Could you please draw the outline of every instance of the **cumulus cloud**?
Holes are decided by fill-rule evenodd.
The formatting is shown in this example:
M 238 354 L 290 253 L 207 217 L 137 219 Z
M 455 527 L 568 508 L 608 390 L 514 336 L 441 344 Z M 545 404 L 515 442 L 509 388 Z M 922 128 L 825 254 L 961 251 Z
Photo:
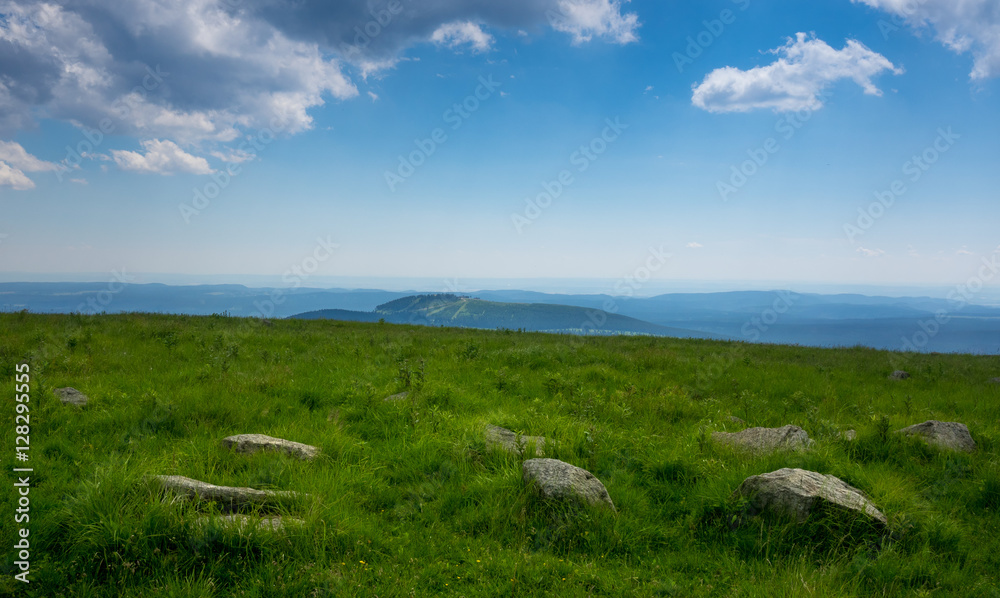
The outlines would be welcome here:
M 607 38 L 618 44 L 625 44 L 637 41 L 638 37 L 636 32 L 639 27 L 638 16 L 634 13 L 622 13 L 621 2 L 614 0 L 558 0 L 556 13 L 550 13 L 550 21 L 554 29 L 573 35 L 574 43 L 589 42 L 595 36 Z
M 41 160 L 30 154 L 19 144 L 15 142 L 0 140 L 0 186 L 7 186 L 17 190 L 25 190 L 34 188 L 34 183 L 24 172 L 35 172 L 54 171 L 60 168 L 56 164 Z
M 493 42 L 493 36 L 483 31 L 480 25 L 470 21 L 456 22 L 443 25 L 433 32 L 430 39 L 436 44 L 454 48 L 468 44 L 474 51 L 483 52 L 490 50 Z
M 387 71 L 406 59 L 404 52 L 415 44 L 432 43 L 484 51 L 493 45 L 492 29 L 517 32 L 546 25 L 571 34 L 577 43 L 596 38 L 619 44 L 636 40 L 637 15 L 623 12 L 621 0 L 436 0 L 432 2 L 403 2 L 401 11 L 389 12 L 389 4 L 358 0 L 131 0 L 124 2 L 113 0 L 0 0 L 0 137 L 35 126 L 42 117 L 71 123 L 82 129 L 107 129 L 99 123 L 111 123 L 102 143 L 118 136 L 171 141 L 195 153 L 223 152 L 246 135 L 268 128 L 273 133 L 293 134 L 313 127 L 312 111 L 330 101 L 347 100 L 361 95 L 352 79 Z
M 886 71 L 896 74 L 903 72 L 882 55 L 872 51 L 856 40 L 848 40 L 842 50 L 836 50 L 823 41 L 803 33 L 798 33 L 795 39 L 789 39 L 785 46 L 769 51 L 779 57 L 773 63 L 745 71 L 730 66 L 717 69 L 708 74 L 702 82 L 694 87 L 692 101 L 695 106 L 711 112 L 744 112 L 757 109 L 771 109 L 779 112 L 820 109 L 823 105 L 823 92 L 831 84 L 842 79 L 849 79 L 861 86 L 866 94 L 880 96 L 881 92 L 872 81 L 874 77 Z
M 970 77 L 976 80 L 1000 76 L 1000 4 L 993 0 L 851 0 L 888 12 L 917 29 L 933 28 L 939 41 L 952 50 L 959 53 L 970 52 L 975 60 Z M 883 23 L 883 27 L 895 27 L 890 23 Z
M 0 161 L 0 187 L 6 186 L 11 187 L 16 190 L 27 190 L 35 187 L 34 182 L 25 175 L 24 172 L 11 166 L 5 162 Z
M 29 172 L 55 171 L 59 168 L 57 164 L 41 160 L 27 152 L 20 144 L 10 141 L 4 141 L 0 140 L 0 161 L 4 161 L 13 167 Z
M 140 142 L 146 153 L 123 150 L 111 150 L 112 156 L 116 164 L 123 170 L 151 174 L 171 175 L 176 173 L 209 174 L 213 172 L 205 158 L 194 156 L 182 150 L 178 145 L 171 141 L 154 139 Z

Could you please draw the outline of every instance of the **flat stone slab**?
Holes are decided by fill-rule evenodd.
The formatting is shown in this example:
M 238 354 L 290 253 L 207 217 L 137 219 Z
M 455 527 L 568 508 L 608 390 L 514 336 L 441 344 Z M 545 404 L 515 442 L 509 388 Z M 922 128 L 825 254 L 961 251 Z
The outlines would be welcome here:
M 84 406 L 89 402 L 89 397 L 76 389 L 71 387 L 57 388 L 53 391 L 63 404 L 68 404 L 76 406 Z
M 760 427 L 750 428 L 735 433 L 719 432 L 712 432 L 712 439 L 720 443 L 756 452 L 765 453 L 780 450 L 804 450 L 810 448 L 814 443 L 805 431 L 796 426 L 787 425 L 779 428 L 764 428 Z
M 237 453 L 252 454 L 262 450 L 279 451 L 306 460 L 314 459 L 321 450 L 317 447 L 261 434 L 242 434 L 228 437 L 222 440 L 224 446 L 234 449 Z
M 184 498 L 195 498 L 206 501 L 216 501 L 232 509 L 257 506 L 271 506 L 281 504 L 307 495 L 289 491 L 256 490 L 251 488 L 239 487 L 218 486 L 182 476 L 170 475 L 153 476 L 162 486 L 166 490 Z
M 407 399 L 409 395 L 409 392 L 405 391 L 386 397 L 383 401 L 392 402 L 401 401 Z
M 507 429 L 498 426 L 488 425 L 485 432 L 485 439 L 488 446 L 496 446 L 512 454 L 523 455 L 528 449 L 529 445 L 533 445 L 535 449 L 535 455 L 540 457 L 544 455 L 544 449 L 546 442 L 546 438 L 539 436 L 531 436 L 519 435 Z
M 287 526 L 300 526 L 304 524 L 303 520 L 296 518 L 275 516 L 271 517 L 257 517 L 240 514 L 230 514 L 211 517 L 199 517 L 194 524 L 201 528 L 207 527 L 213 524 L 226 531 L 231 531 L 241 534 L 253 529 L 274 532 L 283 532 Z
M 588 504 L 608 507 L 613 511 L 617 511 L 604 485 L 592 474 L 588 471 L 556 459 L 537 458 L 525 461 L 522 466 L 522 480 L 532 486 L 543 498 L 566 501 L 581 500 Z
M 889 377 L 890 379 L 895 380 L 902 380 L 910 378 L 910 374 L 908 372 L 901 370 L 895 370 Z
M 966 425 L 956 422 L 941 422 L 934 419 L 896 431 L 901 434 L 916 435 L 921 437 L 930 444 L 946 449 L 958 451 L 971 452 L 976 451 L 976 444 L 972 438 Z
M 885 515 L 874 506 L 864 493 L 836 477 L 800 469 L 784 468 L 774 472 L 748 477 L 733 494 L 739 496 L 748 497 L 753 508 L 759 511 L 773 512 L 790 517 L 803 523 L 821 502 L 860 513 L 883 524 L 887 523 Z

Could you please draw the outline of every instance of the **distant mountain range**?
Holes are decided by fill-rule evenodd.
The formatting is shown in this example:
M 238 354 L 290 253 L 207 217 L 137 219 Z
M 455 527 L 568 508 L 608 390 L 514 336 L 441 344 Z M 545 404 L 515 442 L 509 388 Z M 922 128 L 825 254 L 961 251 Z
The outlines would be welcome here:
M 342 310 L 319 310 L 291 316 L 300 319 L 328 319 L 371 322 L 381 320 L 389 323 L 493 329 L 515 329 L 556 333 L 613 335 L 632 334 L 696 338 L 723 338 L 715 334 L 658 325 L 629 317 L 581 307 L 554 304 L 497 302 L 450 294 L 412 295 L 377 306 L 372 312 Z
M 773 291 L 669 294 L 645 298 L 598 295 L 551 294 L 513 290 L 476 292 L 469 298 L 425 294 L 376 290 L 250 288 L 239 285 L 179 285 L 108 283 L 0 283 L 0 309 L 7 311 L 27 310 L 44 313 L 156 312 L 197 315 L 224 314 L 241 317 L 328 317 L 347 320 L 401 322 L 418 324 L 613 334 L 643 334 L 701 337 L 815 346 L 864 346 L 900 350 L 1000 354 L 1000 309 L 925 297 L 875 297 L 853 294 L 827 295 Z

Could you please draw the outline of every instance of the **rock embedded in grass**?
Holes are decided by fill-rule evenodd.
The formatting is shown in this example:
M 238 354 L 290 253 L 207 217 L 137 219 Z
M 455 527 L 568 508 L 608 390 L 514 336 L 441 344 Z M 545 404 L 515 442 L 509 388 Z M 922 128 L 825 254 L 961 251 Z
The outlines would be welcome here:
M 896 370 L 890 375 L 890 379 L 895 380 L 902 380 L 910 378 L 910 374 L 908 372 L 901 370 Z
M 966 425 L 956 422 L 941 422 L 934 419 L 896 431 L 903 434 L 919 436 L 929 443 L 938 447 L 950 450 L 969 452 L 975 451 L 976 445 Z
M 202 528 L 215 524 L 222 530 L 231 531 L 242 534 L 251 529 L 275 532 L 283 532 L 287 526 L 300 526 L 304 524 L 303 519 L 276 516 L 270 517 L 257 517 L 240 514 L 230 514 L 226 515 L 200 517 L 195 521 L 195 525 Z
M 498 426 L 488 425 L 485 432 L 485 439 L 488 446 L 495 446 L 512 454 L 522 455 L 528 450 L 529 445 L 533 445 L 535 455 L 540 457 L 544 455 L 544 449 L 546 442 L 546 438 L 539 436 L 529 436 L 519 435 L 510 430 Z
M 89 402 L 89 397 L 76 389 L 71 387 L 66 387 L 62 388 L 54 389 L 54 394 L 58 397 L 63 404 L 68 404 L 76 406 L 84 406 Z
M 243 487 L 218 486 L 182 476 L 172 475 L 158 475 L 153 477 L 166 490 L 185 498 L 195 498 L 205 501 L 215 501 L 230 509 L 238 509 L 244 507 L 276 506 L 295 499 L 307 496 L 296 492 L 286 491 L 260 490 Z
M 887 521 L 885 515 L 859 490 L 847 484 L 835 476 L 826 475 L 802 469 L 784 468 L 773 472 L 748 477 L 734 493 L 734 497 L 738 496 L 747 497 L 754 510 L 758 512 L 769 512 L 790 517 L 801 523 L 822 503 L 863 514 L 884 525 Z
M 392 402 L 401 401 L 407 399 L 409 395 L 408 391 L 404 391 L 387 397 L 383 401 Z
M 796 426 L 788 425 L 778 428 L 765 428 L 761 427 L 749 428 L 736 433 L 718 432 L 712 432 L 713 441 L 760 453 L 767 453 L 782 450 L 804 450 L 810 448 L 814 443 L 803 429 Z
M 990 382 L 994 384 L 1000 384 L 1000 377 L 995 377 L 990 379 Z
M 223 440 L 223 444 L 239 453 L 250 454 L 263 450 L 280 451 L 307 461 L 313 459 L 321 452 L 318 447 L 260 434 L 242 434 L 228 437 Z
M 613 511 L 617 511 L 604 485 L 593 474 L 588 471 L 556 459 L 537 458 L 525 461 L 522 466 L 522 477 L 524 482 L 533 487 L 543 499 L 563 501 L 572 501 L 579 500 L 591 505 L 608 507 Z

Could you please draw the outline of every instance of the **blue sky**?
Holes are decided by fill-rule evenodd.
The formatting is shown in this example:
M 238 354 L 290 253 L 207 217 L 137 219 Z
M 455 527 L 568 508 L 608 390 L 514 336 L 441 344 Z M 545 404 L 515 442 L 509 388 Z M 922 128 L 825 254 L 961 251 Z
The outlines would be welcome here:
M 954 285 L 975 276 L 1000 248 L 996 203 L 1000 172 L 1000 7 L 994 0 L 869 0 L 688 2 L 584 0 L 487 0 L 296 2 L 277 0 L 110 1 L 81 0 L 58 3 L 0 2 L 0 268 L 6 279 L 125 271 L 158 275 L 284 275 L 297 266 L 316 282 L 339 277 L 457 279 L 622 279 L 649 265 L 650 285 L 679 280 L 809 283 Z

